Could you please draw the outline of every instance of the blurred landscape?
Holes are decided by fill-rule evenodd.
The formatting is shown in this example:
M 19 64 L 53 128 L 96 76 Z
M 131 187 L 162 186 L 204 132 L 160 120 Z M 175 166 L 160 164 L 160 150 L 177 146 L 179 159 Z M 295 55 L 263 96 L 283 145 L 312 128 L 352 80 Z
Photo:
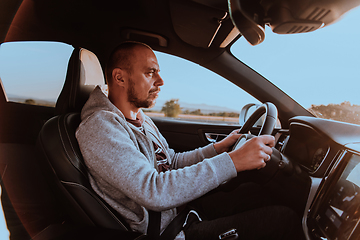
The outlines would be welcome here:
M 151 117 L 168 117 L 187 120 L 211 122 L 220 122 L 232 124 L 238 124 L 239 113 L 241 109 L 232 109 L 225 107 L 202 104 L 194 104 L 181 102 L 177 99 L 172 99 L 167 101 L 159 102 L 151 109 L 144 109 L 144 112 Z M 317 105 L 312 105 L 308 110 L 317 117 L 326 119 L 330 119 L 360 125 L 360 105 L 351 104 L 350 102 L 346 101 L 339 104 Z M 9 101 L 41 106 L 54 107 L 56 102 L 53 100 L 44 100 L 28 98 L 23 98 L 15 96 L 9 96 Z

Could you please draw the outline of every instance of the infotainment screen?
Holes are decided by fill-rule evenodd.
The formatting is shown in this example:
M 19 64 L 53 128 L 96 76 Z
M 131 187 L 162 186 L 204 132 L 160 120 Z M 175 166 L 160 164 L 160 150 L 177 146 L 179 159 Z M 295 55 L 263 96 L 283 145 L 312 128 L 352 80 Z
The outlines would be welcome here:
M 360 156 L 356 155 L 352 155 L 349 160 L 345 168 L 335 184 L 331 189 L 329 194 L 320 208 L 316 218 L 316 220 L 322 231 L 328 239 L 336 239 L 341 240 L 349 239 L 353 233 L 355 229 L 359 224 L 360 214 Z

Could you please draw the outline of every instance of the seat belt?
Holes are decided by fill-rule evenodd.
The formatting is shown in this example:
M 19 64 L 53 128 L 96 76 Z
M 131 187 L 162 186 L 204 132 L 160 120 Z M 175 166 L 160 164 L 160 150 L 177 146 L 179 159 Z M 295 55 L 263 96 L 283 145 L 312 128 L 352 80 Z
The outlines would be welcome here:
M 153 240 L 173 240 L 182 229 L 186 218 L 189 211 L 186 206 L 186 208 L 181 211 L 170 223 L 166 228 L 162 234 L 160 236 L 161 218 L 161 212 L 157 212 L 150 210 L 148 210 L 149 216 L 149 221 L 147 235 Z M 153 140 L 150 137 L 147 130 L 144 127 L 144 132 L 146 137 L 147 137 L 151 144 L 152 144 Z M 157 164 L 157 160 L 154 152 L 154 163 Z
M 187 207 L 181 211 L 170 223 L 166 228 L 161 235 L 160 234 L 159 240 L 171 240 L 175 239 L 175 238 L 183 228 L 185 226 L 183 226 L 188 215 L 189 211 L 189 210 Z
M 189 214 L 189 210 L 187 207 L 181 211 L 170 223 L 166 228 L 160 236 L 160 234 L 161 212 L 157 212 L 149 210 L 149 218 L 148 233 L 147 235 L 153 240 L 173 240 L 179 233 L 182 229 L 188 214 Z
M 160 235 L 161 214 L 161 212 L 157 212 L 150 210 L 148 210 L 149 218 L 149 222 L 148 226 L 147 235 L 153 240 L 158 240 Z

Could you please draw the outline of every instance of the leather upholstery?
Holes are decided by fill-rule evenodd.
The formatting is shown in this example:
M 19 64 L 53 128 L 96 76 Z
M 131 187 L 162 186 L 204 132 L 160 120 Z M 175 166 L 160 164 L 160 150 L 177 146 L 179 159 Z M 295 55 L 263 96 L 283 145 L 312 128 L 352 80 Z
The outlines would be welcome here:
M 92 90 L 98 85 L 102 86 L 102 88 L 106 90 L 105 82 L 103 72 L 100 63 L 95 54 L 85 49 L 81 48 L 75 48 L 70 59 L 68 64 L 68 68 L 66 78 L 63 88 L 58 98 L 56 105 L 56 114 L 62 114 L 72 112 L 80 112 L 83 106 L 87 100 Z
M 39 137 L 39 143 L 48 161 L 56 176 L 58 183 L 59 189 L 70 202 L 75 210 L 72 214 L 76 214 L 75 218 L 80 220 L 89 225 L 94 225 L 100 227 L 123 230 L 128 230 L 125 222 L 122 222 L 121 217 L 96 194 L 92 189 L 88 180 L 87 170 L 85 165 L 77 142 L 75 136 L 76 129 L 80 122 L 80 113 L 70 113 L 63 115 L 57 116 L 46 122 L 41 131 Z

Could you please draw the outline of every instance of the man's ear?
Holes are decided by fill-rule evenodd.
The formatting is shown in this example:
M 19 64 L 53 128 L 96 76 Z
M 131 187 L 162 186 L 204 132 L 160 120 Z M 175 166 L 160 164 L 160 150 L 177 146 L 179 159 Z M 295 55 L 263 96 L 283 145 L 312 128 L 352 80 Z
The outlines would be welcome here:
M 125 82 L 124 76 L 125 78 L 125 73 L 122 69 L 118 68 L 114 68 L 112 72 L 112 77 L 113 81 L 115 84 L 123 86 Z

